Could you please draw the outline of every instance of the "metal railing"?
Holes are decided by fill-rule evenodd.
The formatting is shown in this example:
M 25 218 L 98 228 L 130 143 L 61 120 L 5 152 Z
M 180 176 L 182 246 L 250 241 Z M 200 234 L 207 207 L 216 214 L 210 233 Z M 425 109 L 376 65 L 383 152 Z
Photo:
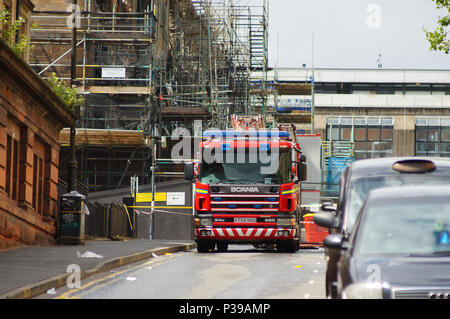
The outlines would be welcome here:
M 94 13 L 86 11 L 81 11 L 76 20 L 77 28 L 89 33 L 96 32 L 103 32 L 128 33 L 143 32 L 149 34 L 153 34 L 154 26 L 154 20 L 151 12 L 134 13 L 124 12 L 100 12 Z M 72 26 L 70 22 L 72 16 L 72 12 L 68 12 L 38 11 L 34 11 L 31 17 L 33 23 L 38 25 L 32 28 L 32 31 L 49 33 L 50 32 L 72 32 Z
M 151 63 L 150 50 L 155 33 L 154 18 L 151 12 L 135 13 L 122 12 L 96 13 L 81 11 L 76 21 L 78 37 L 77 50 L 81 51 L 77 60 L 77 81 L 82 84 L 83 90 L 89 86 L 122 87 L 148 87 L 151 82 Z M 70 80 L 70 47 L 72 27 L 71 20 L 72 13 L 45 11 L 34 11 L 31 17 L 32 25 L 32 44 L 37 47 L 42 45 L 42 50 L 34 50 L 35 54 L 30 64 L 44 79 L 49 78 L 51 71 L 56 73 L 61 80 Z M 53 52 L 61 52 L 57 57 Z

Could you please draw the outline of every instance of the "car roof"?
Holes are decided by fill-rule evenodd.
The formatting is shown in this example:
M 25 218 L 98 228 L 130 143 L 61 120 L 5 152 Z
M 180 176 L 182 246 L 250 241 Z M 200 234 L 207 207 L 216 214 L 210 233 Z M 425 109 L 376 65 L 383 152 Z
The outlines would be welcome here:
M 405 174 L 394 170 L 392 167 L 393 164 L 399 161 L 410 160 L 417 160 L 432 161 L 436 165 L 436 169 L 428 174 L 440 174 L 446 171 L 450 176 L 450 158 L 436 157 L 422 157 L 410 156 L 408 157 L 391 157 L 368 159 L 357 160 L 351 164 L 351 178 L 357 178 L 367 176 L 380 175 L 401 174 Z
M 368 197 L 370 202 L 376 201 L 380 201 L 394 199 L 404 200 L 420 198 L 429 198 L 431 197 L 436 198 L 443 197 L 448 198 L 450 203 L 450 185 L 414 185 L 412 186 L 408 185 L 406 186 L 386 187 L 374 189 L 370 192 Z

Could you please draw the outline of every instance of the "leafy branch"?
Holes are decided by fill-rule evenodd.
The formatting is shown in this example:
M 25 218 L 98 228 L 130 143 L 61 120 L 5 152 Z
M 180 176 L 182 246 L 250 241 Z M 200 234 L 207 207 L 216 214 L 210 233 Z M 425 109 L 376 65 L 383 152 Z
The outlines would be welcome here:
M 58 78 L 53 71 L 50 78 L 46 80 L 47 83 L 57 96 L 67 104 L 75 112 L 75 107 L 81 105 L 83 102 L 83 97 L 77 96 L 77 92 L 75 88 L 68 87 L 62 80 Z
M 19 34 L 17 41 L 16 40 L 16 35 L 22 26 L 26 21 L 23 17 L 19 17 L 19 18 L 12 21 L 10 12 L 3 6 L 0 9 L 0 38 L 8 44 L 11 48 L 17 55 L 21 55 L 26 49 L 30 47 L 30 41 L 28 37 L 24 34 Z
M 450 40 L 447 39 L 448 31 L 446 31 L 450 23 L 450 0 L 432 0 L 436 5 L 437 9 L 446 11 L 447 15 L 443 16 L 444 17 L 439 17 L 438 23 L 438 27 L 433 31 L 429 31 L 425 28 L 423 29 L 426 34 L 426 37 L 430 44 L 430 50 L 438 51 L 442 51 L 448 54 L 450 50 Z
M 20 33 L 16 40 L 16 35 L 25 23 L 25 19 L 21 17 L 13 21 L 12 21 L 10 12 L 3 6 L 0 9 L 0 38 L 7 43 L 16 54 L 20 56 L 26 49 L 30 48 L 30 39 L 25 35 Z M 57 96 L 63 101 L 75 112 L 75 107 L 81 105 L 83 102 L 83 98 L 77 96 L 77 92 L 75 88 L 68 87 L 62 80 L 57 77 L 55 73 L 52 73 L 50 78 L 46 80 L 47 83 Z

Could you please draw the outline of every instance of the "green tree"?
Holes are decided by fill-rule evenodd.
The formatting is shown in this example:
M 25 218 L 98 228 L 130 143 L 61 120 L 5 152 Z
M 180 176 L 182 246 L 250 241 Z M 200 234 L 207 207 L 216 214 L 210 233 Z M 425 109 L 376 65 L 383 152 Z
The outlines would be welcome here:
M 442 51 L 448 54 L 450 50 L 449 49 L 450 40 L 447 38 L 448 32 L 448 27 L 450 23 L 450 0 L 432 0 L 435 4 L 437 9 L 442 11 L 446 13 L 444 16 L 440 17 L 437 22 L 438 24 L 437 28 L 433 31 L 429 31 L 424 28 L 425 34 L 426 32 L 426 37 L 430 44 L 430 50 L 438 51 Z
M 16 39 L 16 35 L 22 26 L 26 22 L 24 18 L 20 17 L 16 20 L 12 21 L 10 13 L 3 5 L 0 9 L 0 38 L 8 44 L 16 54 L 21 55 L 30 45 L 30 41 L 28 37 L 23 34 L 19 34 L 17 42 Z

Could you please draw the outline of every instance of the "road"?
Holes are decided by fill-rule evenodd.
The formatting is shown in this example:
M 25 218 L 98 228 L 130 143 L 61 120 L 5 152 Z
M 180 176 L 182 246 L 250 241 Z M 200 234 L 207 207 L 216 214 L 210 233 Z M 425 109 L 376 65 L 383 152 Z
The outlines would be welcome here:
M 62 288 L 56 290 L 56 294 L 43 295 L 38 298 L 123 299 L 279 299 L 298 299 L 313 298 L 318 299 L 325 298 L 324 283 L 326 265 L 322 249 L 303 249 L 293 254 L 257 249 L 252 246 L 243 246 L 235 245 L 229 247 L 229 251 L 225 253 L 214 252 L 206 254 L 201 254 L 194 251 L 183 252 L 161 256 L 149 260 L 113 270 L 100 276 L 94 277 L 82 282 L 81 287 L 72 289 Z

